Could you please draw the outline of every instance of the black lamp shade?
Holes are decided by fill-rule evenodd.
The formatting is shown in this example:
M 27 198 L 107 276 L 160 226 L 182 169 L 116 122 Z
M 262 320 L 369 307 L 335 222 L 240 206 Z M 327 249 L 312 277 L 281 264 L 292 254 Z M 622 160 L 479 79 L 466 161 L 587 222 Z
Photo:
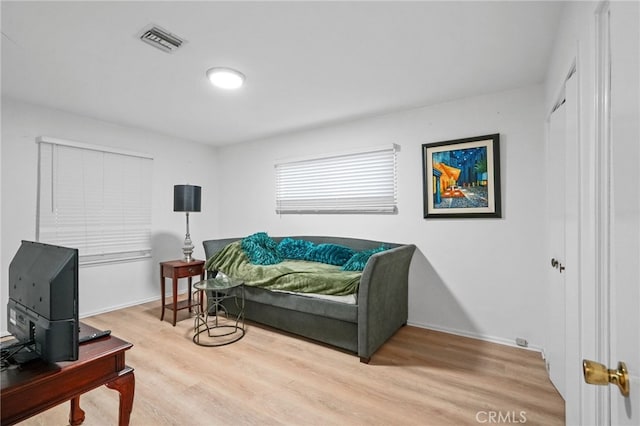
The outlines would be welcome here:
M 174 185 L 174 212 L 201 212 L 201 186 L 185 185 Z

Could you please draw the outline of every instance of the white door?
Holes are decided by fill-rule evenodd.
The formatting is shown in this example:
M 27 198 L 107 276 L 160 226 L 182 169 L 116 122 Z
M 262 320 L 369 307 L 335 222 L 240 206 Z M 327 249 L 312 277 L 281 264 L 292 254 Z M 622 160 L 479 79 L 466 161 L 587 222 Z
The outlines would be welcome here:
M 578 112 L 577 77 L 575 73 L 571 73 L 564 85 L 557 109 L 551 115 L 549 121 L 549 133 L 547 181 L 549 232 L 549 249 L 548 290 L 547 341 L 545 347 L 545 356 L 550 379 L 569 406 L 578 399 L 577 389 L 581 378 L 581 369 L 572 361 L 580 358 L 579 325 L 579 266 L 578 177 L 579 148 L 578 143 Z
M 550 379 L 560 394 L 565 398 L 565 285 L 564 274 L 560 269 L 565 261 L 565 218 L 564 214 L 565 180 L 565 106 L 563 102 L 551 115 L 549 122 L 549 132 L 547 156 L 547 216 L 549 221 L 548 250 L 549 255 L 548 284 L 547 298 L 548 302 L 547 329 L 545 347 L 545 360 Z
M 630 395 L 625 398 L 615 386 L 609 386 L 612 425 L 640 425 L 640 63 L 640 4 L 636 2 L 612 2 L 610 6 L 611 114 L 611 147 L 612 151 L 611 172 L 611 249 L 610 308 L 609 312 L 610 324 L 610 347 L 609 368 L 616 369 L 619 361 L 626 362 L 630 381 Z
M 603 9 L 598 12 L 598 61 L 605 66 L 598 66 L 597 84 L 603 88 L 598 90 L 597 99 L 598 155 L 595 160 L 602 172 L 597 175 L 602 190 L 599 195 L 598 239 L 603 253 L 598 260 L 599 269 L 603 271 L 596 300 L 597 320 L 590 328 L 588 323 L 584 330 L 601 336 L 596 340 L 600 359 L 593 360 L 605 364 L 603 370 L 594 367 L 592 371 L 602 371 L 601 381 L 592 375 L 592 380 L 606 385 L 607 380 L 628 384 L 628 395 L 624 396 L 615 383 L 597 393 L 593 406 L 583 404 L 585 418 L 595 419 L 596 424 L 613 425 L 640 425 L 640 2 L 613 2 L 604 4 Z M 623 375 L 618 367 L 620 362 L 625 363 L 627 372 Z
M 569 424 L 579 419 L 579 402 L 580 398 L 579 389 L 582 378 L 582 368 L 580 363 L 576 364 L 574 360 L 581 359 L 580 322 L 581 311 L 580 296 L 580 270 L 581 266 L 580 245 L 580 200 L 578 195 L 580 191 L 580 177 L 579 160 L 581 153 L 579 141 L 578 76 L 574 73 L 565 83 L 565 186 L 564 207 L 564 241 L 565 251 L 563 264 L 565 268 L 563 272 L 564 278 L 565 318 L 564 322 L 565 340 L 564 376 L 566 390 L 564 394 L 566 420 Z

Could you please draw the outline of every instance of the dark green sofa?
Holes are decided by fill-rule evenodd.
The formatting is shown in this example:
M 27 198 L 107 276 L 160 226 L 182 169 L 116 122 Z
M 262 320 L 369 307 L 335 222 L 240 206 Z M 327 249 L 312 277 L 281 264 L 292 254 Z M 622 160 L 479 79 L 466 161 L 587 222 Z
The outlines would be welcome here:
M 266 290 L 245 285 L 245 315 L 247 319 L 335 346 L 358 354 L 362 362 L 368 363 L 373 353 L 402 326 L 407 323 L 408 309 L 408 276 L 410 264 L 416 245 L 408 244 L 400 244 L 360 239 L 322 236 L 292 236 L 291 238 L 308 240 L 316 244 L 329 243 L 344 245 L 358 251 L 373 249 L 383 244 L 390 249 L 375 254 L 370 257 L 363 271 L 355 305 Z M 214 255 L 228 244 L 242 238 L 227 238 L 202 242 L 207 259 Z M 272 237 L 277 243 L 285 237 Z M 233 312 L 235 304 L 226 307 Z M 209 275 L 218 271 L 208 271 Z

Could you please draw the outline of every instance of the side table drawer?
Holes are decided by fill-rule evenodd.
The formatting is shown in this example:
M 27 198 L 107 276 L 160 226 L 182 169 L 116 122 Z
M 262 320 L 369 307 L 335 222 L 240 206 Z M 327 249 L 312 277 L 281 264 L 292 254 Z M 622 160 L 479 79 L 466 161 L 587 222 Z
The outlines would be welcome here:
M 203 265 L 199 265 L 187 266 L 176 269 L 176 274 L 177 278 L 190 277 L 190 276 L 201 275 L 203 271 Z
M 186 265 L 175 267 L 168 265 L 163 265 L 162 276 L 168 278 L 182 278 L 200 275 L 203 273 L 203 263 L 198 263 L 193 265 Z

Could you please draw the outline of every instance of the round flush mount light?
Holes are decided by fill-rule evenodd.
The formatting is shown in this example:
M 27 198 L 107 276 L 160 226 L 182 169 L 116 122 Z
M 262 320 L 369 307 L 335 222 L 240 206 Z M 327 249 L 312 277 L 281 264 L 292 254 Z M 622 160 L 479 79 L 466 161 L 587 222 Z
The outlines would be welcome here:
M 219 67 L 215 67 L 208 70 L 206 74 L 211 83 L 216 87 L 228 90 L 232 90 L 240 88 L 244 83 L 245 79 L 245 75 L 236 70 L 229 68 Z

